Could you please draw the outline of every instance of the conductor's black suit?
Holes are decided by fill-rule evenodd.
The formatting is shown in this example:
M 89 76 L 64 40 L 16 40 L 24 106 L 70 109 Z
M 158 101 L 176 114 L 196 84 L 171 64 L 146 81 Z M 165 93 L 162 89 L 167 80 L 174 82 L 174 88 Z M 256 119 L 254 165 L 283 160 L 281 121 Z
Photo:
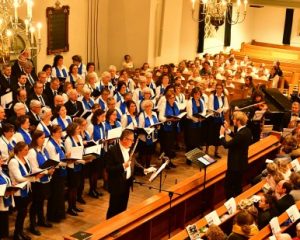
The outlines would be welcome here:
M 242 192 L 242 179 L 244 174 L 248 167 L 248 148 L 251 143 L 252 139 L 252 135 L 250 129 L 246 127 L 242 127 L 235 133 L 231 132 L 230 135 L 232 138 L 228 141 L 222 136 L 220 140 L 223 146 L 228 149 L 227 168 L 225 180 L 225 193 L 227 199 L 234 197 L 238 195 Z
M 126 210 L 129 196 L 129 191 L 132 184 L 132 177 L 126 180 L 126 172 L 123 166 L 124 160 L 122 152 L 120 146 L 120 144 L 116 144 L 109 149 L 105 156 L 105 163 L 108 174 L 108 190 L 110 194 L 109 209 L 108 207 L 107 218 L 108 219 Z

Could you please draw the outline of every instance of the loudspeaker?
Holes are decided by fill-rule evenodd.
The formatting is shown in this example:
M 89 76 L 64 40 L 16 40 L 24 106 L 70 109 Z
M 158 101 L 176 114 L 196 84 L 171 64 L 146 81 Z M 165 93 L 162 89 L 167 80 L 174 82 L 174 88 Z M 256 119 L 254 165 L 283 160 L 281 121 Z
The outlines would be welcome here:
M 200 13 L 203 13 L 204 9 L 203 10 L 204 6 L 203 4 L 200 4 L 199 11 L 199 15 L 200 21 L 198 25 L 198 42 L 197 53 L 202 53 L 204 50 L 204 45 L 205 29 L 205 15 Z
M 288 9 L 290 8 L 286 9 L 285 24 L 284 29 L 283 40 L 283 44 L 285 44 L 289 45 L 290 43 L 292 29 L 293 19 L 294 9 Z

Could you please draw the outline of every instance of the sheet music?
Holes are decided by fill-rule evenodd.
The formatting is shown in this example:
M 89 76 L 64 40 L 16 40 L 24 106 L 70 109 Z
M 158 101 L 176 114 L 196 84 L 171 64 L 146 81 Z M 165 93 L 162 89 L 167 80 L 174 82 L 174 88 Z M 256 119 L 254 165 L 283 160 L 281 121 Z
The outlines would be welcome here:
M 270 223 L 270 227 L 272 231 L 273 235 L 277 235 L 275 234 L 280 233 L 281 229 L 279 224 L 278 217 L 275 217 L 271 219 Z
M 222 224 L 221 223 L 221 221 L 216 211 L 215 210 L 211 212 L 205 216 L 205 218 L 209 226 L 213 224 L 218 225 Z
M 78 159 L 82 159 L 83 151 L 83 146 L 75 146 L 77 147 L 72 147 L 71 150 L 71 157 L 69 158 Z
M 287 213 L 291 221 L 293 222 L 297 221 L 300 217 L 300 214 L 298 209 L 296 205 L 295 204 L 293 205 L 286 210 Z
M 255 111 L 254 115 L 252 120 L 255 121 L 260 121 L 264 115 L 266 111 L 267 110 L 261 110 L 259 111 Z
M 169 165 L 169 160 L 168 160 L 164 163 L 163 163 L 157 171 L 153 173 L 149 179 L 149 182 L 151 182 L 164 170 L 167 165 L 168 163 Z
M 119 128 L 113 128 L 115 129 L 108 130 L 108 133 L 107 140 L 112 139 L 120 138 L 120 137 L 122 133 L 122 127 L 117 127 Z
M 297 158 L 295 159 L 292 161 L 291 160 L 291 165 L 294 171 L 295 172 L 296 172 L 300 171 L 300 165 L 298 159 Z
M 84 153 L 85 155 L 90 154 L 94 154 L 92 153 L 100 155 L 101 151 L 101 145 L 97 144 L 98 145 L 91 146 L 84 149 Z
M 0 195 L 2 198 L 5 194 L 6 189 L 7 185 L 8 184 L 1 184 L 0 187 Z
M 229 214 L 231 215 L 235 213 L 237 208 L 236 205 L 235 199 L 233 197 L 231 198 L 224 203 L 225 206 Z
M 1 100 L 1 105 L 3 108 L 7 108 L 7 104 L 8 104 L 12 103 L 13 99 L 13 95 L 11 90 L 10 92 L 7 93 L 2 96 L 1 97 L 0 102 Z

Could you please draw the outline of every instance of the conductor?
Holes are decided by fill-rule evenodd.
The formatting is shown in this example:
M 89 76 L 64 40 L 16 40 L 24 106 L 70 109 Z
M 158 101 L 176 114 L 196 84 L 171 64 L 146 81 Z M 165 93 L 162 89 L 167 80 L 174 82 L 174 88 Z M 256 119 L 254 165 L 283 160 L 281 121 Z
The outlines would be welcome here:
M 108 151 L 105 156 L 106 167 L 108 174 L 108 190 L 110 194 L 109 206 L 106 218 L 108 219 L 126 210 L 128 202 L 130 186 L 132 185 L 132 168 L 130 159 L 129 154 L 130 148 L 134 141 L 134 134 L 131 130 L 125 129 L 121 134 L 119 143 L 111 147 Z
M 245 113 L 240 111 L 236 111 L 233 115 L 233 121 L 234 125 L 237 129 L 236 133 L 232 133 L 227 122 L 226 121 L 220 130 L 220 136 L 221 144 L 226 148 L 228 148 L 227 169 L 225 179 L 225 191 L 226 199 L 229 199 L 238 195 L 242 192 L 242 183 L 243 175 L 248 167 L 248 148 L 251 143 L 252 139 L 252 135 L 250 129 L 246 127 L 246 124 L 248 119 Z M 227 141 L 225 138 L 225 133 L 227 133 L 231 136 L 231 140 Z

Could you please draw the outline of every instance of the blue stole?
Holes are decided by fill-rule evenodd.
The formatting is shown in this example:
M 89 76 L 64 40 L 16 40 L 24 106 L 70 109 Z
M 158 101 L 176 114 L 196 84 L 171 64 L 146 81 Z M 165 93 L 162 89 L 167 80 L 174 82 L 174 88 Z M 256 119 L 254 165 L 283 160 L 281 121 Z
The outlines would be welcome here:
M 90 141 L 91 140 L 90 133 L 89 135 L 88 131 L 85 130 L 84 132 L 84 136 L 83 140 Z
M 141 89 L 139 92 L 139 100 L 143 100 L 143 95 Z
M 59 67 L 55 67 L 56 72 L 56 76 L 59 78 L 67 78 L 68 75 L 65 69 L 64 68 L 62 69 L 63 77 L 61 74 L 59 69 L 57 68 Z
M 67 127 L 67 125 L 66 127 L 63 121 L 59 115 L 57 118 L 57 122 L 59 126 L 60 125 L 63 131 L 65 131 Z M 71 123 L 71 119 L 67 118 L 66 117 L 66 121 L 68 122 L 69 125 Z
M 83 64 L 81 62 L 80 65 L 78 67 L 78 74 L 80 74 L 81 76 L 82 72 Z
M 80 172 L 82 169 L 82 164 L 78 164 L 74 163 L 74 172 Z M 70 138 L 72 143 L 72 147 L 74 147 L 78 146 L 78 144 L 77 146 L 74 140 L 70 135 L 69 138 Z
M 36 153 L 37 161 L 39 165 L 39 167 L 43 165 L 49 158 L 49 155 L 46 149 L 43 150 L 43 152 L 38 151 L 35 149 L 34 149 Z M 49 176 L 48 175 L 44 175 L 44 176 L 40 178 L 40 182 L 43 183 L 49 182 L 50 180 Z
M 224 117 L 223 112 L 222 112 L 219 117 L 214 117 L 214 122 L 216 123 L 223 124 L 224 120 Z M 214 96 L 214 110 L 216 110 L 220 108 L 218 98 L 215 94 Z M 224 99 L 225 97 L 223 96 L 221 98 L 224 106 Z
M 70 82 L 74 85 L 75 82 L 73 77 L 71 73 L 69 75 L 70 78 Z
M 102 123 L 96 125 L 94 125 L 93 132 L 93 137 L 94 141 L 97 141 L 101 139 L 104 139 L 105 135 L 105 131 L 104 127 Z
M 154 92 L 155 90 L 155 88 L 153 83 L 151 82 L 148 87 L 152 89 Z
M 89 102 L 84 98 L 83 97 L 82 101 L 84 105 L 85 109 L 90 110 L 91 110 L 94 104 L 94 101 L 90 99 Z
M 41 122 L 40 122 L 42 126 L 43 130 L 44 134 L 45 132 L 45 137 L 48 138 L 52 135 L 51 134 L 48 128 L 49 127 L 43 126 L 45 125 Z
M 119 92 L 116 92 L 115 97 L 116 95 L 116 102 L 122 101 L 123 99 L 123 98 Z
M 99 98 L 98 102 L 102 110 L 106 110 L 105 102 L 100 98 Z
M 145 127 L 150 127 L 151 125 L 151 124 L 150 120 L 148 116 L 146 117 L 145 113 L 143 111 L 143 115 L 145 120 Z M 152 134 L 148 135 L 146 137 L 146 145 L 148 145 L 148 146 L 153 144 Z M 152 114 L 152 119 L 154 124 L 159 122 L 158 121 L 158 120 L 156 116 Z M 157 130 L 154 130 L 154 138 L 157 138 Z
M 18 131 L 22 136 L 24 140 L 24 141 L 28 146 L 30 144 L 32 140 L 30 134 L 26 132 L 21 128 L 19 128 Z
M 21 194 L 21 198 L 22 196 L 23 198 L 28 196 L 28 190 L 25 186 L 25 188 L 20 190 Z M 19 169 L 21 173 L 21 174 L 23 177 L 27 175 L 24 169 L 25 167 L 26 169 L 25 165 L 23 169 L 23 167 L 20 162 L 19 164 Z M 29 175 L 31 173 L 31 169 L 30 165 L 26 159 L 27 166 L 28 165 L 30 169 Z M 16 160 L 18 161 L 17 158 Z
M 65 159 L 65 154 L 60 145 L 58 144 L 57 143 L 51 136 L 49 140 L 52 143 L 55 149 L 57 154 L 59 154 L 59 156 L 60 160 Z M 61 167 L 60 170 L 60 176 L 66 176 L 67 174 L 67 173 L 66 169 Z
M 7 186 L 11 186 L 11 183 L 9 178 L 4 172 L 0 172 L 0 185 L 2 185 L 6 184 Z M 3 200 L 4 204 L 5 207 L 9 207 L 12 206 L 12 196 L 7 197 L 3 196 Z
M 200 98 L 200 112 L 198 110 L 198 106 L 197 108 L 196 102 L 194 98 L 192 98 L 192 111 L 193 115 L 198 114 L 196 113 L 202 113 L 203 111 L 203 104 Z M 199 127 L 201 126 L 201 122 L 192 122 L 191 125 L 194 128 Z
M 173 109 L 171 106 L 168 101 L 166 103 L 165 116 L 178 116 L 180 112 L 180 111 L 176 103 L 174 103 Z M 179 122 L 176 122 L 166 121 L 163 126 L 165 131 L 169 131 L 168 132 L 175 130 L 174 129 L 175 126 L 178 132 L 179 130 Z
M 15 141 L 11 141 L 13 142 L 11 144 L 8 140 L 8 144 L 3 138 L 2 136 L 3 141 L 6 143 L 8 150 L 8 151 L 12 151 L 13 150 L 15 145 L 16 145 Z
M 130 114 L 125 115 L 127 116 L 127 126 L 133 122 L 132 117 Z M 137 125 L 139 125 L 138 122 L 139 124 L 138 117 L 135 117 L 135 119 L 137 123 Z
M 126 102 L 124 101 L 122 102 L 121 103 L 119 109 L 121 110 L 122 114 L 125 114 L 126 112 Z
M 165 87 L 164 89 L 162 85 L 160 87 L 160 95 L 163 95 L 165 91 Z
M 116 122 L 115 120 L 115 127 L 112 127 L 112 125 L 109 125 L 111 124 L 107 121 L 105 121 L 105 126 L 106 134 L 107 136 L 107 131 L 112 129 L 115 128 L 121 127 L 121 123 L 117 120 Z

